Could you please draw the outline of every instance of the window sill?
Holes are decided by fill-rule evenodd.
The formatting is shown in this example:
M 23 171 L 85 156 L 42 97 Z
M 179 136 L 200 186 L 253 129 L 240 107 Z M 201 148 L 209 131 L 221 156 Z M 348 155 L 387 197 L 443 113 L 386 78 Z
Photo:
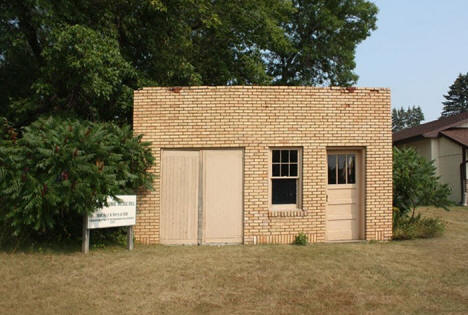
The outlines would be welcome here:
M 300 209 L 292 210 L 274 210 L 270 209 L 268 215 L 270 217 L 304 217 L 306 214 L 306 212 Z

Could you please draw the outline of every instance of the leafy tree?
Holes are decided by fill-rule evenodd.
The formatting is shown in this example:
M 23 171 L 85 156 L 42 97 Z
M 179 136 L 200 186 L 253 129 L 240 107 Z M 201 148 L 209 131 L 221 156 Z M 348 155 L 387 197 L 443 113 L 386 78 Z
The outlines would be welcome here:
M 39 77 L 31 86 L 34 93 L 28 98 L 18 99 L 10 103 L 11 109 L 15 114 L 16 122 L 22 125 L 28 122 L 31 118 L 43 113 L 54 113 L 92 120 L 124 122 L 131 116 L 131 106 L 133 89 L 136 85 L 136 74 L 133 68 L 121 57 L 117 40 L 102 35 L 86 27 L 77 25 L 60 29 L 56 29 L 50 33 L 50 45 L 42 48 L 41 57 L 45 65 L 39 68 Z
M 455 81 L 450 87 L 447 95 L 444 95 L 446 101 L 443 102 L 443 108 L 441 116 L 446 117 L 468 111 L 468 73 L 464 74 L 464 75 L 460 74 Z
M 255 84 L 316 84 L 349 85 L 356 81 L 354 57 L 356 45 L 367 37 L 375 27 L 377 7 L 368 0 L 252 0 L 238 1 L 216 0 L 53 0 L 33 0 L 11 1 L 0 0 L 0 116 L 6 117 L 13 125 L 3 123 L 0 138 L 0 229 L 4 232 L 5 226 L 20 234 L 51 235 L 50 230 L 62 236 L 76 225 L 76 217 L 90 212 L 104 203 L 105 197 L 147 184 L 151 179 L 146 170 L 152 162 L 151 151 L 137 138 L 133 138 L 129 127 L 121 128 L 104 122 L 114 122 L 122 127 L 132 122 L 132 90 L 144 86 Z M 62 118 L 48 118 L 52 114 Z
M 449 211 L 448 207 L 451 203 L 448 198 L 450 194 L 450 189 L 448 185 L 439 183 L 439 178 L 436 174 L 436 169 L 432 161 L 428 161 L 417 153 L 413 148 L 398 149 L 394 146 L 393 153 L 393 204 L 398 210 L 394 218 L 394 225 L 401 217 L 406 217 L 415 218 L 415 211 L 417 207 L 425 205 L 432 205 Z
M 376 29 L 376 17 L 378 10 L 373 3 L 363 0 L 340 0 L 336 1 L 322 0 L 291 0 L 294 10 L 290 12 L 286 21 L 282 25 L 290 44 L 281 46 L 268 53 L 268 73 L 273 77 L 276 84 L 289 85 L 314 84 L 349 85 L 357 81 L 358 76 L 352 71 L 355 67 L 355 49 L 358 44 L 369 36 L 371 31 Z
M 147 143 L 141 143 L 141 136 L 134 137 L 129 127 L 121 128 L 109 123 L 97 123 L 57 118 L 40 119 L 24 129 L 23 135 L 18 141 L 10 126 L 4 124 L 2 142 L 0 149 L 0 220 L 0 226 L 19 237 L 64 239 L 79 236 L 80 218 L 105 205 L 107 197 L 125 193 L 133 193 L 140 187 L 151 187 L 152 175 L 145 171 L 153 164 L 153 158 Z
M 356 81 L 354 57 L 356 45 L 367 37 L 375 27 L 377 7 L 368 0 L 248 0 L 244 1 L 206 0 L 94 0 L 68 1 L 25 0 L 21 1 L 0 1 L 0 115 L 6 116 L 17 127 L 26 126 L 42 115 L 60 112 L 77 118 L 98 121 L 116 121 L 120 124 L 131 123 L 132 89 L 144 86 L 252 84 L 317 84 L 350 85 Z
M 406 110 L 402 107 L 399 109 L 392 109 L 392 132 L 400 131 L 400 130 L 417 126 L 425 119 L 422 111 L 419 106 L 408 107 Z

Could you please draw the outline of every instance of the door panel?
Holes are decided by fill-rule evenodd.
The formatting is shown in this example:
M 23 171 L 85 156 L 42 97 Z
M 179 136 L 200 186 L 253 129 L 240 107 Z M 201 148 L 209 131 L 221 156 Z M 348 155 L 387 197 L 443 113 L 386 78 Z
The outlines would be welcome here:
M 243 168 L 243 150 L 202 150 L 203 160 L 203 214 L 204 218 L 203 239 L 203 243 L 242 243 L 242 224 L 243 220 L 242 216 L 243 202 L 242 198 L 243 182 L 242 178 Z
M 327 193 L 327 240 L 333 241 L 340 240 L 356 240 L 360 238 L 361 212 L 361 169 L 361 155 L 359 151 L 330 151 L 328 154 L 328 176 L 333 178 L 328 180 Z M 347 161 L 343 167 L 343 160 Z M 332 177 L 336 175 L 337 181 Z
M 161 244 L 197 244 L 198 226 L 198 206 L 199 184 L 199 151 L 189 151 L 181 150 L 179 151 L 167 150 L 162 151 L 161 172 L 161 202 L 160 225 L 160 240 Z
M 357 227 L 356 228 L 357 223 L 357 219 L 350 220 L 343 218 L 341 219 L 332 219 L 328 221 L 327 232 L 329 242 L 330 241 L 351 240 L 355 240 L 359 239 L 359 235 Z

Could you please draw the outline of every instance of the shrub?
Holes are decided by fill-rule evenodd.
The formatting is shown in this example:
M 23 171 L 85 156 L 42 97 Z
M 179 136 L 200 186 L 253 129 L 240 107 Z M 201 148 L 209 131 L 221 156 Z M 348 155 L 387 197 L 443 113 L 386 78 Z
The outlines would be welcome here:
M 128 227 L 118 227 L 114 228 L 94 229 L 90 230 L 90 248 L 103 248 L 109 245 L 118 245 L 125 246 L 127 243 L 127 237 Z
M 414 218 L 406 217 L 400 218 L 398 223 L 394 229 L 393 235 L 393 239 L 398 240 L 405 240 L 419 238 L 430 238 L 435 237 L 440 235 L 444 232 L 445 228 L 445 224 L 441 220 L 437 218 L 427 218 L 419 216 L 415 216 Z
M 423 205 L 431 205 L 442 208 L 448 211 L 448 206 L 452 204 L 448 198 L 450 194 L 450 188 L 445 184 L 441 184 L 436 174 L 436 169 L 432 161 L 428 161 L 418 154 L 414 149 L 410 148 L 400 149 L 394 147 L 393 154 L 393 236 L 394 239 L 404 239 L 423 238 L 434 237 L 444 232 L 444 224 L 437 219 L 423 218 L 416 214 L 416 208 Z
M 106 204 L 107 197 L 119 194 L 133 193 L 140 187 L 151 188 L 152 176 L 147 171 L 154 161 L 148 144 L 141 142 L 141 136 L 134 137 L 129 127 L 119 127 L 110 123 L 93 123 L 84 121 L 56 118 L 40 119 L 24 129 L 22 137 L 17 140 L 10 127 L 2 126 L 10 131 L 7 135 L 3 132 L 0 149 L 0 226 L 10 231 L 3 235 L 4 240 L 13 235 L 16 241 L 24 239 L 52 239 L 57 241 L 79 237 L 81 228 L 81 217 L 91 213 Z
M 448 206 L 452 204 L 448 198 L 450 194 L 450 189 L 448 185 L 439 183 L 439 178 L 436 174 L 436 169 L 432 161 L 428 161 L 420 155 L 412 148 L 399 149 L 395 147 L 393 151 L 393 205 L 398 208 L 394 219 L 397 223 L 399 218 L 408 216 L 415 217 L 415 211 L 418 206 L 427 205 L 431 205 L 442 208 L 448 211 Z
M 295 245 L 299 245 L 304 246 L 308 244 L 308 238 L 306 234 L 301 232 L 296 236 L 293 244 Z

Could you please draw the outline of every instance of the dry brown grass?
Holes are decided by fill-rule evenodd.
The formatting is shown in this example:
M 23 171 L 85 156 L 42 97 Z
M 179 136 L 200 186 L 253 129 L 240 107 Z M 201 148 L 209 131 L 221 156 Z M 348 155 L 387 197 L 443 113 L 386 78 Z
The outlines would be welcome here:
M 293 246 L 168 247 L 162 246 L 137 246 L 133 253 L 119 248 L 95 250 L 85 257 L 79 253 L 42 253 L 14 254 L 0 253 L 0 314 L 65 314 L 88 313 L 95 314 L 170 313 L 261 314 L 280 313 L 468 313 L 468 208 L 455 208 L 447 214 L 443 210 L 423 209 L 424 213 L 444 218 L 448 225 L 445 235 L 435 239 L 382 243 L 317 244 L 305 247 Z

